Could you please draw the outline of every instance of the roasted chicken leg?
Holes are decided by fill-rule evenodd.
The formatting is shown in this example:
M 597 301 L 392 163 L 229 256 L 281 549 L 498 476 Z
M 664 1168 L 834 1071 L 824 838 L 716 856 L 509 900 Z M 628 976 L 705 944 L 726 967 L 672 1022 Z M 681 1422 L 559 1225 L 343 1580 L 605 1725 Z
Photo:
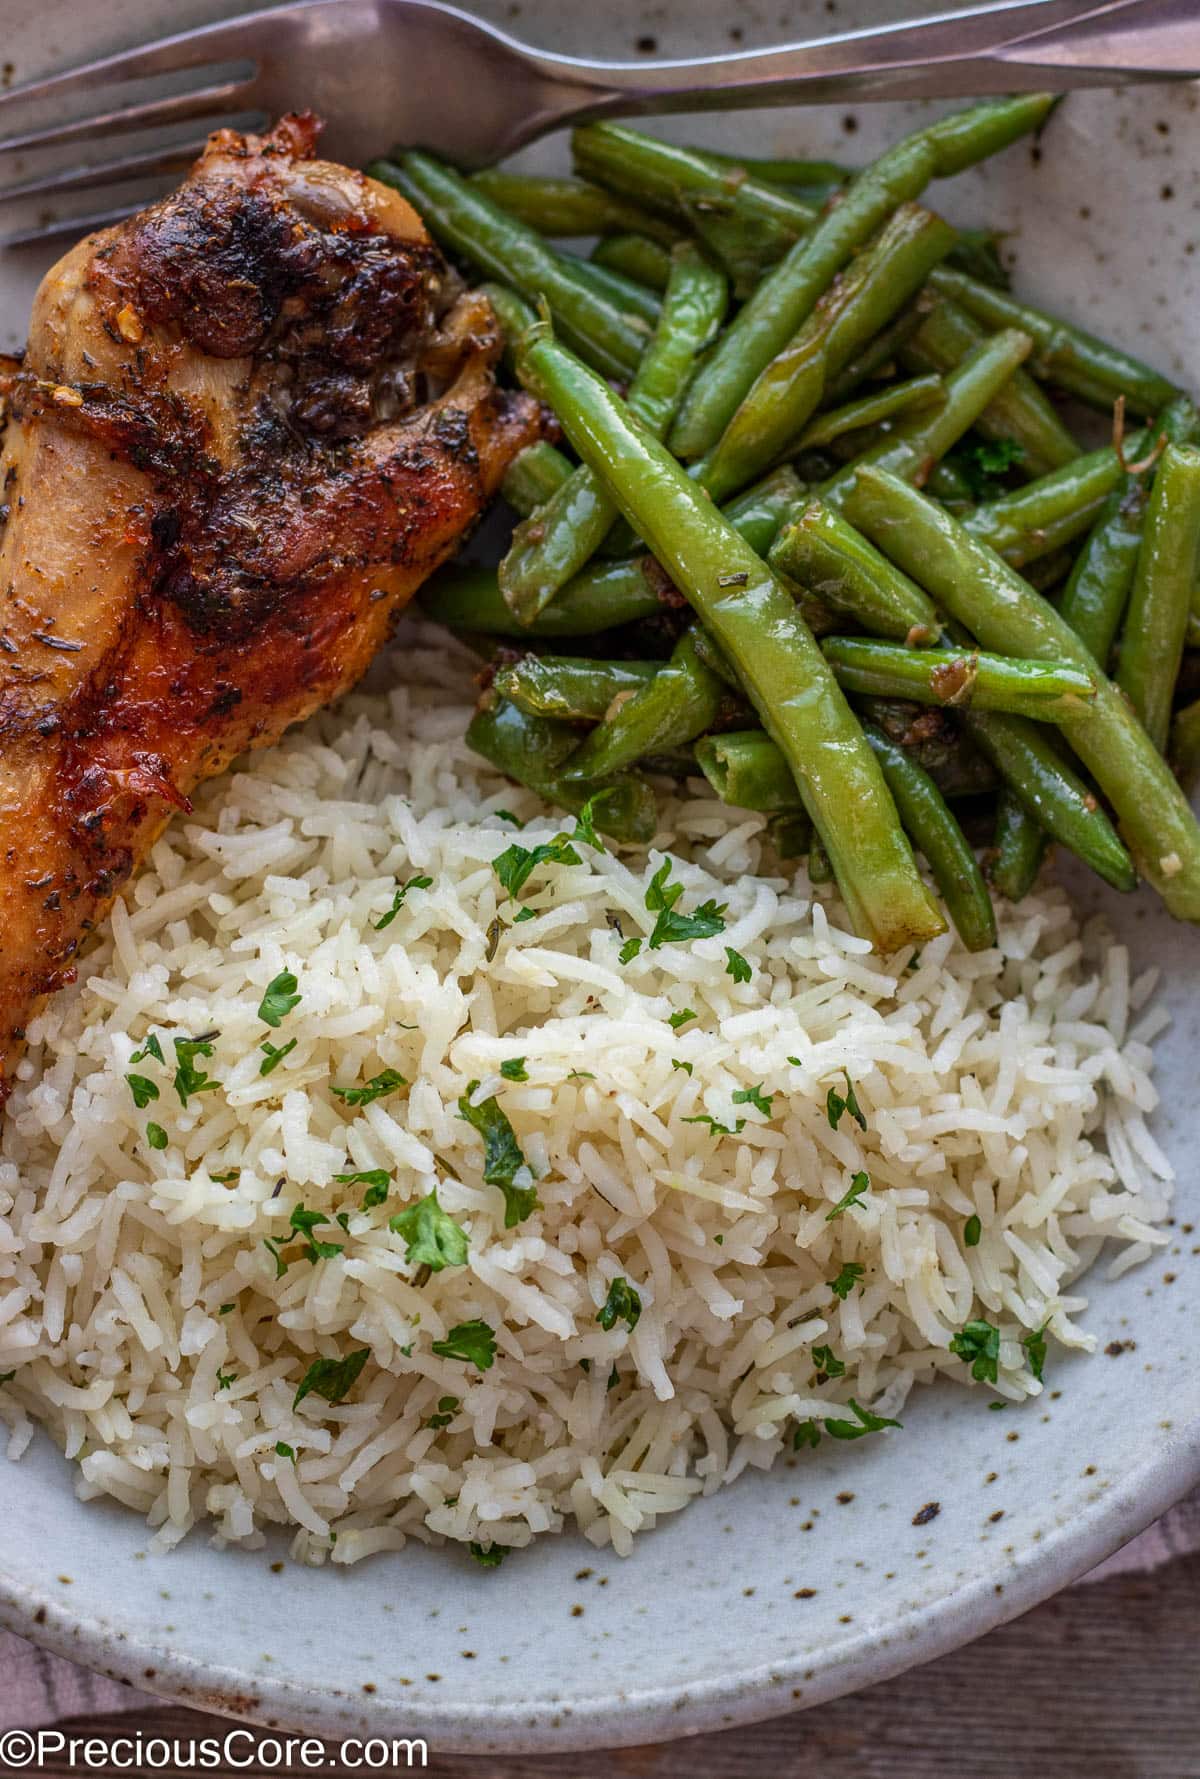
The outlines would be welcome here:
M 405 200 L 361 174 L 311 158 L 320 125 L 310 116 L 291 116 L 261 139 L 219 131 L 179 191 L 146 211 L 77 245 L 45 278 L 35 303 L 26 357 L 8 378 L 0 553 L 0 1105 L 27 1022 L 42 997 L 71 978 L 78 948 L 188 792 L 247 748 L 265 745 L 348 687 L 368 665 L 401 607 L 476 519 L 514 453 L 538 433 L 536 405 L 493 386 L 498 329 L 486 299 L 460 286 Z

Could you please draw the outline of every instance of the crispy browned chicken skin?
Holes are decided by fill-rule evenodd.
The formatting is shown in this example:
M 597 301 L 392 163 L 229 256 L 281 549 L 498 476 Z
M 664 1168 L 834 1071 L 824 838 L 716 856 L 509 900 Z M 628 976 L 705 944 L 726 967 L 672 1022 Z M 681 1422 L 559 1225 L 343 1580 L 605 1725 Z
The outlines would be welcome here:
M 249 747 L 263 746 L 351 685 L 386 638 L 390 621 L 478 515 L 511 458 L 538 430 L 534 405 L 493 387 L 498 330 L 485 298 L 461 288 L 404 199 L 359 173 L 311 158 L 320 125 L 295 115 L 261 139 L 219 131 L 179 191 L 130 220 L 81 242 L 45 277 L 34 306 L 27 356 L 9 378 L 0 545 L 0 1105 L 27 1022 L 42 996 L 70 979 L 78 947 L 189 791 Z

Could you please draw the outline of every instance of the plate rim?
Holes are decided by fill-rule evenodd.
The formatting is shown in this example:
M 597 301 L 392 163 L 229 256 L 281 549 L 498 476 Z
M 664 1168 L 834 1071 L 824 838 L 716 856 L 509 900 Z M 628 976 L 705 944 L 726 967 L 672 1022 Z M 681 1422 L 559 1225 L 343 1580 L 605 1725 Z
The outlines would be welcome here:
M 820 1656 L 808 1653 L 703 1681 L 604 1694 L 572 1703 L 526 1696 L 506 1707 L 490 1703 L 406 1708 L 400 1700 L 335 1690 L 314 1697 L 301 1681 L 249 1673 L 188 1656 L 64 1606 L 60 1597 L 0 1571 L 0 1626 L 40 1647 L 168 1702 L 260 1727 L 341 1742 L 354 1737 L 423 1738 L 433 1754 L 561 1754 L 669 1741 L 748 1725 L 779 1715 L 798 1712 L 883 1682 L 964 1646 L 1041 1603 L 1112 1555 L 1200 1483 L 1200 1419 L 1199 1414 L 1167 1436 L 1085 1519 L 1057 1524 L 1040 1541 L 1013 1554 L 1005 1581 L 997 1582 L 994 1568 L 923 1602 L 897 1618 L 881 1639 L 866 1620 Z

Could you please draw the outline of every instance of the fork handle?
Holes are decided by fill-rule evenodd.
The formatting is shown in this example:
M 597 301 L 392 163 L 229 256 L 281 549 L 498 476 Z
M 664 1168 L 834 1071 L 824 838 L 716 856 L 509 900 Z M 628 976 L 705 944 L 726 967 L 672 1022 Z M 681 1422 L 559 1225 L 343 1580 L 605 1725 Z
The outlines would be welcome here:
M 556 124 L 604 116 L 711 110 L 816 102 L 980 95 L 1195 77 L 1200 71 L 1200 9 L 1194 0 L 1004 0 L 999 4 L 789 45 L 714 57 L 644 63 L 594 63 L 525 50 L 547 81 L 548 115 L 530 118 L 526 141 Z

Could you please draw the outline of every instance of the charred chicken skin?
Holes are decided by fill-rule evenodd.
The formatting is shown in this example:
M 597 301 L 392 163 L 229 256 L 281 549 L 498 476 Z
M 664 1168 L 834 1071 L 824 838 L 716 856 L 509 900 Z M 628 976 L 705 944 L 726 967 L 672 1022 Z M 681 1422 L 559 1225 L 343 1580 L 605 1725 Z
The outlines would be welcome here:
M 354 683 L 386 638 L 391 620 L 482 511 L 512 456 L 538 432 L 536 406 L 493 385 L 499 333 L 486 299 L 461 287 L 403 198 L 359 173 L 312 158 L 319 126 L 311 116 L 289 116 L 264 138 L 217 132 L 181 189 L 153 207 L 80 243 L 47 274 L 36 299 L 26 357 L 9 375 L 0 483 L 0 1105 L 29 1019 L 45 995 L 71 979 L 78 949 L 189 791 L 247 748 L 265 746 Z

